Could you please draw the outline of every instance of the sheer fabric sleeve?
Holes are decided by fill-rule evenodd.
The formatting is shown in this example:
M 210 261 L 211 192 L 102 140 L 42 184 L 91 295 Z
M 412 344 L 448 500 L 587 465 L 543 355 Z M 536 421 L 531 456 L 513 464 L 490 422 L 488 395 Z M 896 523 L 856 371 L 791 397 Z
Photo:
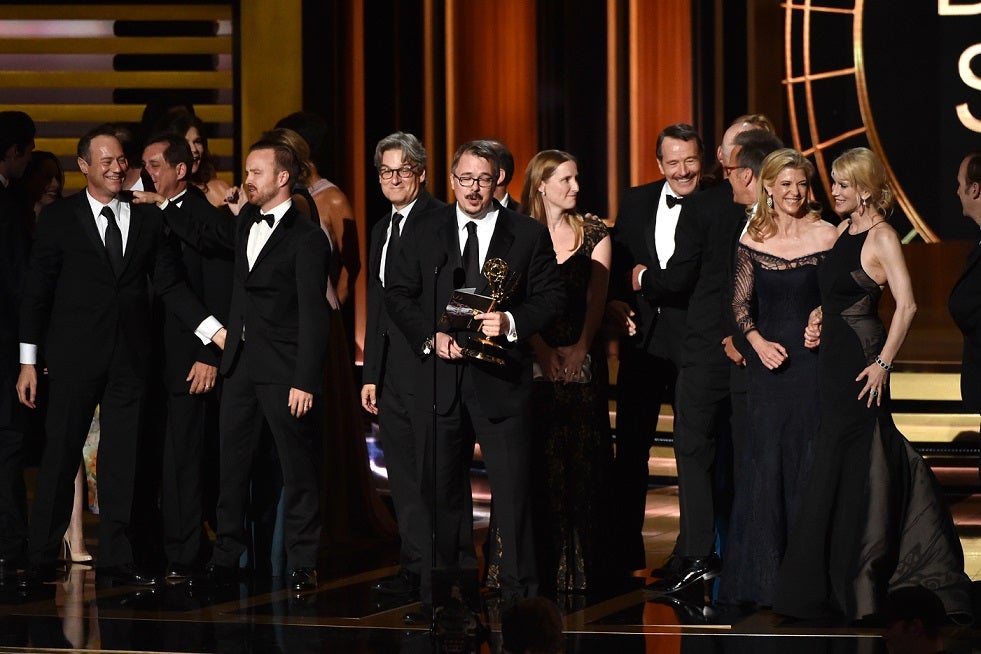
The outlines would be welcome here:
M 737 248 L 733 287 L 732 308 L 737 327 L 745 334 L 755 329 L 755 324 L 752 317 L 751 304 L 754 288 L 754 270 L 751 250 L 739 244 Z

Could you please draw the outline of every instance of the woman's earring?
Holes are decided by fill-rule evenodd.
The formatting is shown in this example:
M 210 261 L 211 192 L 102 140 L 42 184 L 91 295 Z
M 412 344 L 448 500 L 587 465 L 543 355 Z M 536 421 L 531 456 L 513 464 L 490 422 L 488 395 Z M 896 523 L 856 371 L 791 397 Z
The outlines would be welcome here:
M 767 197 L 766 202 L 767 206 L 771 209 L 774 207 L 774 204 L 772 196 L 768 194 Z

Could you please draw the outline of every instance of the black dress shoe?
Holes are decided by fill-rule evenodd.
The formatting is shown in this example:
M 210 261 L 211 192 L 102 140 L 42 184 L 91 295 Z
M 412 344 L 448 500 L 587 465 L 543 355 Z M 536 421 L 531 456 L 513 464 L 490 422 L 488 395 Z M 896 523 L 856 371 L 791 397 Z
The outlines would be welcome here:
M 141 572 L 132 564 L 127 565 L 100 567 L 96 568 L 96 588 L 108 588 L 120 586 L 153 586 L 158 584 L 159 580 L 155 577 Z
M 408 612 L 403 615 L 403 624 L 410 626 L 431 626 L 432 622 L 433 614 L 432 606 L 427 604 L 422 604 L 418 610 Z
M 420 577 L 419 575 L 403 569 L 397 575 L 383 579 L 372 585 L 373 590 L 381 594 L 396 596 L 404 596 L 409 597 L 418 595 L 420 587 Z
M 662 579 L 670 577 L 681 571 L 684 559 L 673 552 L 664 562 L 661 566 L 651 570 L 650 575 L 652 577 Z
M 26 569 L 22 575 L 18 578 L 18 587 L 25 589 L 36 588 L 44 584 L 52 583 L 58 580 L 59 575 L 55 563 L 50 564 L 32 565 Z
M 193 589 L 206 590 L 237 583 L 239 579 L 239 571 L 236 567 L 214 564 L 210 564 L 206 568 L 203 574 L 195 575 L 187 579 L 187 586 Z
M 317 574 L 315 569 L 311 568 L 298 568 L 290 571 L 289 584 L 290 588 L 295 591 L 307 591 L 317 589 Z
M 708 556 L 695 558 L 689 557 L 683 559 L 683 565 L 679 571 L 665 579 L 654 582 L 645 588 L 649 591 L 655 593 L 675 593 L 698 581 L 712 579 L 718 576 L 721 570 L 721 562 L 718 556 L 713 553 Z
M 182 583 L 192 576 L 193 576 L 194 572 L 193 566 L 179 563 L 171 563 L 167 568 L 164 578 L 168 584 L 177 584 Z

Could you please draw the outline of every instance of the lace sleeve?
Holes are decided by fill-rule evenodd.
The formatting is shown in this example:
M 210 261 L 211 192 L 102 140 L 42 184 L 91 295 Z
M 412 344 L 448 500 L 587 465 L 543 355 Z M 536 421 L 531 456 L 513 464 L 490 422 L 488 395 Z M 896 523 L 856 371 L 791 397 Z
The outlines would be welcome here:
M 754 279 L 753 262 L 751 250 L 739 244 L 737 248 L 732 301 L 732 310 L 738 328 L 745 334 L 755 329 L 755 325 L 751 313 L 751 301 L 754 289 Z

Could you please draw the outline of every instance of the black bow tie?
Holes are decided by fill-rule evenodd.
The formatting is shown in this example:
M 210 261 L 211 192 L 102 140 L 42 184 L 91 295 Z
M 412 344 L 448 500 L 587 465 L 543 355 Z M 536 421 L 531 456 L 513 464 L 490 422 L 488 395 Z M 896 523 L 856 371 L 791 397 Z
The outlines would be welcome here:
M 666 202 L 668 209 L 673 208 L 678 205 L 680 205 L 684 202 L 685 198 L 681 197 L 677 197 L 670 194 L 666 194 Z
M 263 221 L 267 223 L 270 228 L 272 228 L 274 224 L 274 215 L 270 213 L 271 214 L 262 214 L 260 211 L 254 218 L 254 223 L 258 224 Z

